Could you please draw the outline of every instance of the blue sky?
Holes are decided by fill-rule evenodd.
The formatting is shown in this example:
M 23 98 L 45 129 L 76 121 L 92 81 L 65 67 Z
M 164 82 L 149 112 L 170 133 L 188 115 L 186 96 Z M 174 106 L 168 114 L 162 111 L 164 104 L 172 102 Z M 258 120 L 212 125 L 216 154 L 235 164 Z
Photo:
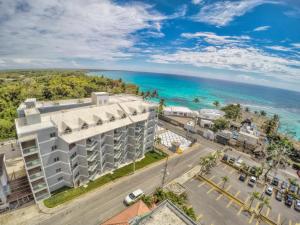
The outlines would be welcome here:
M 120 1 L 98 0 L 49 0 L 45 1 L 31 0 L 0 0 L 0 69 L 29 68 L 88 68 L 132 70 L 181 74 L 229 80 L 283 88 L 300 91 L 300 0 L 246 0 L 240 1 L 230 0 L 171 0 Z

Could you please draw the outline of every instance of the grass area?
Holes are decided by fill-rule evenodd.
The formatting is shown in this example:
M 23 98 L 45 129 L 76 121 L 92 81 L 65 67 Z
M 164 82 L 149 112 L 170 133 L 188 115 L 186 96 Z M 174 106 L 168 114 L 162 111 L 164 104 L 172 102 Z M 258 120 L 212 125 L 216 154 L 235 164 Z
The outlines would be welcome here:
M 49 198 L 45 200 L 44 201 L 45 206 L 49 208 L 52 208 L 71 200 L 85 193 L 90 191 L 119 178 L 129 175 L 133 172 L 133 164 L 131 163 L 121 168 L 117 169 L 111 174 L 107 174 L 93 181 L 89 182 L 87 188 L 81 187 L 68 189 L 64 188 L 60 189 L 62 191 L 58 193 L 56 193 Z M 140 169 L 148 165 L 158 161 L 166 157 L 166 154 L 161 152 L 156 151 L 152 151 L 147 153 L 146 153 L 144 158 L 136 163 L 135 166 L 136 170 Z

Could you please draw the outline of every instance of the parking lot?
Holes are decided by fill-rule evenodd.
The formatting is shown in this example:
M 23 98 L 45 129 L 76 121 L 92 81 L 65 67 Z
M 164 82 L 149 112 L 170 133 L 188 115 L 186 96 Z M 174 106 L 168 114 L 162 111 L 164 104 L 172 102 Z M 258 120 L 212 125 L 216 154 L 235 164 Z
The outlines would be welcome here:
M 243 207 L 216 190 L 211 184 L 202 180 L 193 179 L 183 184 L 186 188 L 190 203 L 192 204 L 202 223 L 203 224 L 267 224 L 245 211 L 243 211 Z M 210 173 L 205 176 L 216 184 L 242 201 L 247 203 L 249 206 L 251 193 L 255 190 L 265 196 L 265 186 L 257 184 L 253 188 L 247 185 L 249 177 L 243 182 L 239 180 L 240 172 L 230 166 L 220 162 L 217 166 L 212 169 Z M 293 206 L 289 209 L 284 203 L 284 198 L 281 202 L 275 199 L 275 190 L 270 198 L 271 208 L 264 207 L 261 213 L 276 223 L 286 225 L 293 225 L 300 224 L 300 212 L 296 211 Z M 251 208 L 258 210 L 259 206 L 259 200 L 254 200 Z M 223 187 L 223 182 L 222 177 L 227 176 L 229 179 Z

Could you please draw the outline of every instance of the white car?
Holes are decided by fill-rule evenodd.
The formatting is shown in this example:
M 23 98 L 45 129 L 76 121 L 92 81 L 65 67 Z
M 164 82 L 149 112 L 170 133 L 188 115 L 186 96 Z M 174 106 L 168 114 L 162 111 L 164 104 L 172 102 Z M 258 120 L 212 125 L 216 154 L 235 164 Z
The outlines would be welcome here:
M 243 160 L 242 159 L 238 159 L 235 163 L 234 165 L 240 168 L 242 166 Z
M 254 187 L 256 183 L 256 177 L 252 176 L 251 177 L 248 182 L 248 184 L 250 187 Z
M 143 196 L 144 194 L 144 192 L 140 189 L 138 189 L 129 194 L 125 197 L 124 201 L 126 205 L 129 205 L 133 203 Z
M 272 186 L 268 186 L 265 191 L 266 194 L 270 196 L 272 195 L 273 191 L 273 187 Z

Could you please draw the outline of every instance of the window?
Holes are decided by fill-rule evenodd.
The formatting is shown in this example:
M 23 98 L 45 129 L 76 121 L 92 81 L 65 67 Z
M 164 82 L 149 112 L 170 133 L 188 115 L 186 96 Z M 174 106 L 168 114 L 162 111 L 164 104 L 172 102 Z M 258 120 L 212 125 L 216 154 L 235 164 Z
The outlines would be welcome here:
M 70 158 L 73 159 L 77 154 L 75 151 L 71 156 Z
M 97 125 L 102 125 L 103 123 L 101 119 L 100 119 L 97 121 Z
M 87 129 L 88 128 L 88 124 L 86 123 L 84 123 L 81 127 L 81 129 Z
M 110 119 L 111 123 L 113 121 L 115 121 L 115 117 L 113 115 Z
M 69 145 L 69 150 L 70 150 L 76 146 L 76 145 L 77 144 L 73 143 Z
M 79 172 L 77 172 L 75 176 L 76 179 L 79 175 Z
M 50 138 L 56 137 L 56 133 L 55 132 L 51 132 L 53 133 L 50 133 Z
M 72 168 L 75 169 L 78 165 L 77 161 L 73 166 Z
M 61 172 L 61 168 L 57 168 L 56 170 L 56 174 L 57 173 Z
M 52 151 L 56 150 L 57 148 L 57 146 L 55 145 L 51 147 Z
M 71 128 L 67 127 L 64 131 L 65 134 L 67 134 L 72 132 Z
M 57 177 L 57 181 L 59 181 L 63 180 L 63 177 L 59 177 L 58 179 Z
M 55 162 L 59 161 L 59 157 L 55 157 L 54 159 L 54 163 Z

